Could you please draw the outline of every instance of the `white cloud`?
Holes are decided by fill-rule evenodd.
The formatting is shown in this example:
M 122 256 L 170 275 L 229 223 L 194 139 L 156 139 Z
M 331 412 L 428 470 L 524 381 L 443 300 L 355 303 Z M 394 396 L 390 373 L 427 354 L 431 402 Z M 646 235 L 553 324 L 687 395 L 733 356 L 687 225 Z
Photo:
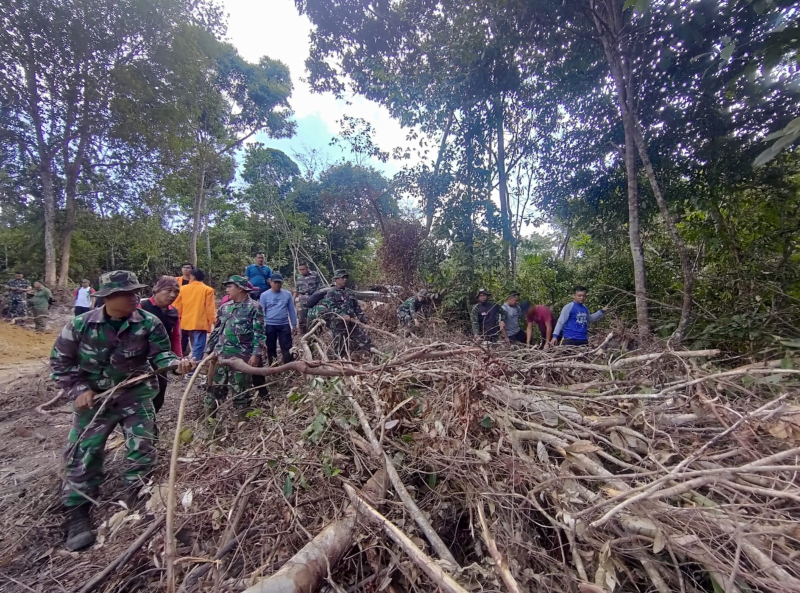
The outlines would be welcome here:
M 372 125 L 376 132 L 376 142 L 383 151 L 390 151 L 398 146 L 407 147 L 406 132 L 389 114 L 385 108 L 360 96 L 350 96 L 347 101 L 337 99 L 330 93 L 314 94 L 306 82 L 305 62 L 309 54 L 309 35 L 313 27 L 307 17 L 298 13 L 293 0 L 222 0 L 228 16 L 228 38 L 244 58 L 253 62 L 265 55 L 283 61 L 290 69 L 294 88 L 290 102 L 298 120 L 308 117 L 315 117 L 323 121 L 331 137 L 339 132 L 338 121 L 345 115 L 364 118 Z M 314 148 L 323 148 L 328 145 L 319 146 L 319 138 L 305 139 L 299 134 L 291 142 L 299 148 L 312 142 Z M 375 164 L 390 174 L 399 170 L 402 164 L 390 161 L 386 164 Z M 331 156 L 339 157 L 337 149 L 330 149 Z

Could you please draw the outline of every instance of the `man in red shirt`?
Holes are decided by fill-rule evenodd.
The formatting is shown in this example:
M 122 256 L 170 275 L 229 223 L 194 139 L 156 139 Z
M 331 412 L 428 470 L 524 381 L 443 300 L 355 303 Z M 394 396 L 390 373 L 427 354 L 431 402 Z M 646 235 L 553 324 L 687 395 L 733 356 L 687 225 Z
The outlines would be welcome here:
M 527 344 L 530 345 L 532 338 L 532 328 L 534 323 L 538 326 L 542 339 L 539 345 L 546 349 L 550 348 L 554 324 L 552 313 L 547 306 L 539 305 L 535 305 L 528 308 L 526 315 L 527 326 L 526 339 Z

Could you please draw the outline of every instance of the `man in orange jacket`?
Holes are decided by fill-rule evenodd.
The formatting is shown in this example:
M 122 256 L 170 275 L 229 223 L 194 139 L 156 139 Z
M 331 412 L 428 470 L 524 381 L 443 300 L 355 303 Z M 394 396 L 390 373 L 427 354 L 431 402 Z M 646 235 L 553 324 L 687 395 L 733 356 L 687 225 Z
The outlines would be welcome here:
M 206 344 L 207 336 L 216 321 L 216 308 L 213 288 L 204 284 L 205 275 L 202 269 L 196 268 L 191 271 L 191 282 L 180 289 L 180 293 L 173 306 L 177 308 L 180 315 L 180 322 L 181 330 L 189 333 L 192 346 L 192 357 L 198 361 L 202 359 Z

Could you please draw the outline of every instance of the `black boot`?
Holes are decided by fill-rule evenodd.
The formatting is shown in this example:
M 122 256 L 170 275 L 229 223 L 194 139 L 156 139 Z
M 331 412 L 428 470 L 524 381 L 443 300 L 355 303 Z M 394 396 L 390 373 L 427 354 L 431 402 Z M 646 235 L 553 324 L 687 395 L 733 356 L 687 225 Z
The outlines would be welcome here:
M 95 536 L 92 531 L 90 517 L 90 504 L 84 504 L 70 509 L 69 514 L 68 533 L 65 545 L 66 549 L 73 551 L 79 551 L 87 548 L 95 542 Z

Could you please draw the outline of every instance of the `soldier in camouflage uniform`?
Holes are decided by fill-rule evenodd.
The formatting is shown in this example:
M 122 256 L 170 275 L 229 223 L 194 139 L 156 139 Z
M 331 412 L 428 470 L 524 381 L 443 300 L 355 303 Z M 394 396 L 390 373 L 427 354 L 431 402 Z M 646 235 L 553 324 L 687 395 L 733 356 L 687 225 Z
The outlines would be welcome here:
M 76 317 L 65 326 L 56 341 L 51 356 L 52 377 L 73 402 L 74 413 L 68 448 L 65 454 L 66 468 L 63 502 L 70 514 L 66 547 L 70 550 L 84 549 L 94 542 L 90 519 L 90 499 L 96 499 L 102 478 L 104 448 L 107 438 L 118 424 L 122 424 L 129 465 L 123 481 L 131 486 L 140 482 L 153 466 L 156 456 L 153 440 L 155 429 L 155 413 L 152 401 L 158 392 L 158 384 L 155 376 L 114 393 L 109 400 L 95 401 L 95 396 L 114 387 L 132 375 L 150 373 L 153 368 L 175 367 L 175 373 L 184 374 L 193 368 L 193 363 L 186 359 L 180 361 L 171 351 L 169 338 L 163 325 L 156 316 L 138 309 L 140 285 L 132 272 L 114 271 L 100 277 L 101 288 L 96 294 L 104 299 L 104 306 Z M 128 500 L 135 500 L 136 491 L 131 491 Z
M 351 321 L 351 317 L 357 319 L 363 323 L 369 323 L 352 290 L 346 287 L 346 283 L 349 276 L 346 270 L 336 270 L 334 277 L 336 287 L 330 290 L 320 304 L 321 308 L 317 316 L 324 318 L 332 330 L 334 353 L 341 358 L 346 358 L 349 351 L 362 350 L 370 351 L 372 345 L 369 335 L 359 326 Z
M 484 288 L 480 288 L 477 294 L 478 303 L 474 305 L 471 311 L 471 326 L 473 335 L 487 341 L 493 342 L 497 340 L 505 326 L 507 315 L 504 309 L 490 300 L 491 296 L 490 292 Z
M 31 287 L 30 283 L 25 279 L 23 273 L 15 273 L 15 278 L 8 281 L 5 285 L 10 292 L 8 304 L 8 312 L 11 318 L 15 320 L 15 323 L 23 323 L 26 316 L 27 309 L 26 302 L 26 295 Z
M 308 325 L 307 319 L 309 308 L 307 304 L 310 296 L 315 292 L 320 289 L 322 285 L 322 281 L 318 273 L 314 271 L 310 271 L 307 263 L 304 262 L 299 264 L 299 273 L 295 279 L 295 296 L 298 300 L 298 326 L 301 334 L 306 334 Z
M 411 333 L 412 325 L 416 326 L 420 325 L 420 317 L 424 318 L 428 315 L 425 306 L 428 300 L 428 290 L 422 289 L 415 296 L 411 297 L 402 303 L 397 311 L 397 316 L 399 323 L 404 335 Z
M 226 281 L 226 292 L 232 299 L 220 307 L 214 328 L 209 337 L 206 349 L 206 354 L 214 353 L 223 358 L 238 358 L 248 362 L 249 366 L 259 366 L 261 353 L 265 344 L 264 315 L 260 305 L 249 297 L 252 286 L 244 276 L 233 275 Z M 204 400 L 206 415 L 213 419 L 221 402 L 227 398 L 229 388 L 233 395 L 233 404 L 239 411 L 240 418 L 244 419 L 252 400 L 253 392 L 242 393 L 253 387 L 252 376 L 219 365 L 215 371 L 211 387 Z

